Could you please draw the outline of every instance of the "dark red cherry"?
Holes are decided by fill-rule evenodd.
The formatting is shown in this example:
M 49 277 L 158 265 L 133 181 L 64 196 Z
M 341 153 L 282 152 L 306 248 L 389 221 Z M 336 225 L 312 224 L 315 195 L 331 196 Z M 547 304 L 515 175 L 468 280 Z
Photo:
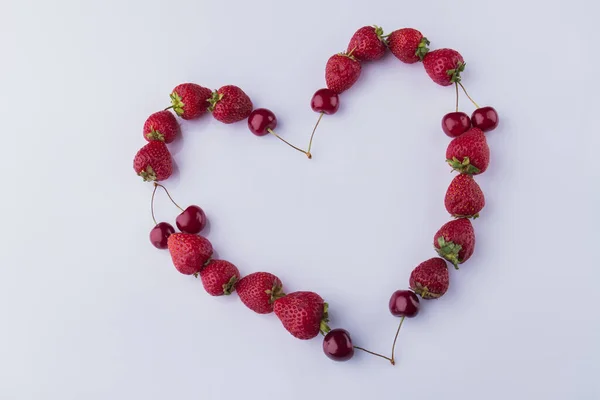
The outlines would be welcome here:
M 462 112 L 452 112 L 445 115 L 442 119 L 442 128 L 445 134 L 450 137 L 455 137 L 459 136 L 471 128 L 471 120 L 468 115 Z
M 485 132 L 490 131 L 494 129 L 498 126 L 499 120 L 498 114 L 494 108 L 489 106 L 479 108 L 474 111 L 471 117 L 472 122 L 473 126 L 478 128 Z
M 352 358 L 354 354 L 354 348 L 349 333 L 343 329 L 333 329 L 324 337 L 323 344 L 323 352 L 331 359 L 337 361 L 346 361 Z
M 398 290 L 392 294 L 389 303 L 389 308 L 392 315 L 400 317 L 406 317 L 411 318 L 417 315 L 419 311 L 420 307 L 419 299 L 416 294 L 412 291 L 408 290 Z
M 338 94 L 331 90 L 327 88 L 323 88 L 316 91 L 312 98 L 311 103 L 311 107 L 313 111 L 330 115 L 336 113 L 339 107 L 339 98 Z
M 165 249 L 168 247 L 167 244 L 168 237 L 175 232 L 174 228 L 169 224 L 165 222 L 160 222 L 151 230 L 149 235 L 151 243 L 158 249 Z
M 176 224 L 180 231 L 186 233 L 192 234 L 196 234 L 200 232 L 205 226 L 207 221 L 206 216 L 203 210 L 199 206 L 193 205 L 186 208 L 182 213 L 177 216 L 176 220 Z
M 248 126 L 251 132 L 258 136 L 263 136 L 269 133 L 268 129 L 274 130 L 277 125 L 277 119 L 275 115 L 272 111 L 264 108 L 260 108 L 252 111 L 252 112 L 248 118 Z

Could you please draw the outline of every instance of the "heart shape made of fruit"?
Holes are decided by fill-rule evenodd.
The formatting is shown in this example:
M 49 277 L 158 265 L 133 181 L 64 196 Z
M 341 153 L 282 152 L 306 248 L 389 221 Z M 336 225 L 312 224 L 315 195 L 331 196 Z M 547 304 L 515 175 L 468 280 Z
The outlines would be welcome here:
M 419 315 L 420 300 L 439 299 L 449 288 L 448 261 L 457 269 L 472 256 L 475 248 L 475 234 L 471 219 L 477 218 L 485 205 L 484 194 L 473 177 L 487 171 L 491 154 L 484 134 L 498 127 L 498 115 L 494 107 L 479 107 L 467 92 L 461 78 L 466 65 L 460 53 L 452 49 L 429 50 L 430 41 L 417 30 L 410 28 L 397 29 L 386 36 L 379 26 L 366 26 L 357 30 L 351 38 L 346 50 L 330 57 L 325 66 L 326 87 L 316 91 L 311 100 L 311 107 L 319 116 L 305 150 L 290 143 L 276 133 L 277 119 L 273 112 L 264 108 L 255 108 L 249 96 L 239 86 L 227 85 L 214 91 L 194 83 L 183 83 L 175 87 L 170 94 L 171 106 L 149 116 L 143 126 L 143 138 L 149 142 L 136 153 L 133 164 L 136 174 L 154 185 L 151 202 L 151 214 L 155 225 L 150 232 L 150 241 L 157 249 L 168 249 L 177 272 L 199 278 L 206 292 L 213 296 L 229 295 L 236 291 L 243 305 L 260 314 L 275 314 L 289 334 L 304 341 L 324 334 L 323 351 L 333 361 L 346 361 L 353 357 L 355 350 L 360 350 L 395 363 L 394 351 L 398 334 L 404 320 Z M 208 113 L 221 123 L 230 124 L 246 120 L 249 130 L 257 136 L 273 135 L 286 144 L 310 158 L 314 135 L 323 115 L 334 115 L 340 107 L 340 94 L 351 88 L 360 76 L 362 63 L 380 60 L 388 50 L 403 63 L 422 63 L 426 72 L 434 82 L 442 86 L 454 86 L 456 93 L 455 111 L 442 116 L 441 130 L 452 139 L 447 148 L 445 159 L 452 170 L 458 173 L 447 188 L 444 205 L 452 218 L 433 235 L 433 246 L 438 256 L 424 261 L 415 267 L 409 278 L 409 288 L 395 291 L 390 298 L 388 307 L 392 315 L 400 319 L 389 357 L 354 345 L 349 332 L 341 328 L 331 329 L 328 324 L 329 306 L 318 293 L 307 291 L 285 293 L 282 281 L 274 274 L 267 272 L 255 272 L 242 276 L 237 267 L 228 261 L 213 259 L 213 247 L 208 239 L 200 235 L 207 221 L 204 211 L 196 204 L 183 209 L 173 199 L 161 181 L 167 180 L 173 172 L 172 157 L 166 145 L 177 139 L 181 131 L 176 116 L 186 120 L 197 119 Z M 181 212 L 176 219 L 177 232 L 170 223 L 156 221 L 154 213 L 154 198 L 158 188 L 163 188 L 170 200 Z M 476 108 L 470 117 L 459 109 L 459 86 Z

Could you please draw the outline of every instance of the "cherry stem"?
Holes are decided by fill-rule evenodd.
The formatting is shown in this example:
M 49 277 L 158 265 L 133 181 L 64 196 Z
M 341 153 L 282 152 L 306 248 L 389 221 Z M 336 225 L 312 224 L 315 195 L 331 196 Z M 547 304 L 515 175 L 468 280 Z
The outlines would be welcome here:
M 465 94 L 469 99 L 475 106 L 476 108 L 480 108 L 478 104 L 470 97 L 466 90 L 466 89 L 462 83 L 458 82 L 458 83 L 461 87 L 463 90 Z
M 284 139 L 272 130 L 273 129 L 267 128 L 267 131 L 289 146 L 302 153 L 306 155 L 309 159 L 312 158 L 310 152 L 305 151 L 290 143 Z
M 456 112 L 460 111 L 459 110 L 459 98 L 458 83 L 455 82 L 456 96 Z
M 157 185 L 155 185 L 152 193 L 151 200 L 151 214 L 155 225 L 157 225 L 157 222 L 155 218 L 154 209 L 154 202 L 155 194 L 157 189 Z
M 394 356 L 395 347 L 397 339 L 405 317 L 403 316 L 400 321 L 393 343 L 392 350 L 392 354 L 391 361 L 393 365 L 395 363 Z
M 365 352 L 385 359 L 389 361 L 393 365 L 395 365 L 395 361 L 391 358 L 389 358 L 380 354 L 370 351 L 358 346 L 352 346 L 356 349 L 361 350 Z
M 313 140 L 316 130 L 324 114 L 325 113 L 321 112 L 316 124 L 315 125 L 311 134 L 307 154 L 310 157 L 308 158 L 312 158 L 311 151 Z
M 174 105 L 172 105 L 170 106 L 165 108 L 164 111 L 174 108 Z
M 161 187 L 166 193 L 170 200 L 177 208 L 183 212 L 184 210 L 174 201 L 169 192 L 164 186 L 156 182 L 154 182 L 155 187 Z

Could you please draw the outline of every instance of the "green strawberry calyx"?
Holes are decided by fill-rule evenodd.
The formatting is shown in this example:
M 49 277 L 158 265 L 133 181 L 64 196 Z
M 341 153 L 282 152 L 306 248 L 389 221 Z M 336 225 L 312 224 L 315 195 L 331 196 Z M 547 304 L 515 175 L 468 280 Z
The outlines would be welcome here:
M 439 247 L 436 246 L 436 250 L 439 255 L 450 262 L 454 265 L 455 269 L 459 269 L 458 265 L 461 261 L 458 256 L 461 249 L 462 251 L 462 246 L 451 241 L 446 241 L 443 235 L 438 238 L 437 243 Z
M 358 60 L 354 57 L 353 52 L 355 51 L 356 47 L 355 47 L 349 52 L 341 52 L 337 54 L 340 56 L 342 56 L 347 57 L 354 61 L 356 61 Z
M 479 173 L 481 170 L 470 163 L 470 157 L 464 157 L 462 162 L 455 157 L 451 159 L 447 159 L 446 161 L 454 171 L 458 171 L 459 173 L 471 175 Z
M 155 172 L 152 167 L 148 165 L 145 170 L 140 171 L 138 174 L 145 181 L 156 181 L 157 177 Z
M 422 37 L 416 50 L 415 53 L 419 58 L 422 61 L 425 56 L 429 51 L 429 48 L 427 47 L 430 43 L 430 42 L 426 37 Z
M 216 89 L 214 92 L 213 90 L 211 97 L 207 100 L 209 103 L 208 111 L 210 112 L 214 111 L 215 108 L 218 102 L 223 98 L 223 94 L 218 92 Z
M 229 295 L 233 292 L 238 281 L 238 279 L 234 274 L 227 283 L 223 284 L 223 294 L 225 295 Z
M 412 290 L 423 299 L 435 299 L 440 297 L 441 295 L 437 293 L 434 293 L 429 291 L 427 286 L 423 286 L 420 282 L 416 282 L 415 287 L 413 288 L 411 287 Z
M 182 100 L 180 96 L 175 92 L 174 92 L 170 94 L 170 97 L 172 106 L 167 108 L 173 108 L 173 109 L 178 116 L 182 116 L 184 112 L 184 108 L 185 104 Z
M 285 296 L 286 295 L 283 291 L 283 290 L 282 286 L 275 282 L 272 287 L 271 289 L 268 289 L 264 292 L 269 295 L 270 295 L 269 303 L 271 304 L 276 300 Z
M 469 215 L 453 214 L 452 216 L 457 219 L 462 218 L 470 218 L 475 219 L 479 218 L 479 213 L 475 213 L 477 214 Z
M 153 129 L 145 135 L 148 140 L 156 140 L 165 142 L 164 141 L 164 135 L 158 131 Z
M 467 63 L 462 62 L 458 62 L 456 66 L 456 68 L 447 70 L 446 72 L 447 74 L 450 78 L 450 82 L 454 83 L 458 83 L 461 82 L 461 78 L 460 74 L 465 70 L 466 64 Z
M 324 303 L 322 317 L 320 323 L 320 332 L 322 335 L 326 335 L 327 333 L 331 331 L 331 329 L 328 325 L 329 320 L 328 315 L 328 303 Z
M 382 27 L 375 25 L 373 25 L 374 30 L 375 28 L 375 33 L 380 41 L 384 42 L 387 45 L 385 38 L 390 35 L 384 35 L 384 31 Z
M 207 260 L 203 264 L 198 272 L 193 273 L 193 276 L 196 278 L 198 278 L 200 274 L 200 271 L 203 269 L 207 266 L 212 262 L 212 253 Z

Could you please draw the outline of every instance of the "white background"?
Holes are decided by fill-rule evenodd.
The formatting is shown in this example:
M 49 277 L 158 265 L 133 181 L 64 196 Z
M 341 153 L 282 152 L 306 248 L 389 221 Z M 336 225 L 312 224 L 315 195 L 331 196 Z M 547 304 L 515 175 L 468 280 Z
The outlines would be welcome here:
M 334 399 L 408 398 L 429 399 L 599 399 L 597 374 L 600 351 L 598 231 L 600 198 L 598 156 L 598 7 L 591 1 L 427 1 L 330 2 L 320 1 L 88 1 L 3 1 L 0 16 L 2 216 L 0 267 L 0 399 Z M 176 272 L 167 253 L 149 245 L 151 185 L 141 181 L 132 170 L 133 155 L 143 145 L 142 126 L 147 115 L 169 105 L 169 93 L 177 83 L 191 81 L 213 88 L 232 83 L 245 89 L 257 107 L 271 108 L 280 119 L 279 134 L 304 147 L 317 116 L 308 106 L 313 92 L 323 86 L 326 58 L 344 48 L 357 27 L 378 23 L 388 32 L 406 26 L 418 28 L 432 41 L 431 48 L 452 47 L 462 52 L 468 66 L 462 78 L 477 102 L 497 108 L 502 125 L 487 135 L 493 158 L 488 172 L 477 178 L 488 202 L 476 223 L 476 254 L 458 271 L 451 270 L 451 289 L 441 300 L 424 303 L 419 317 L 406 323 L 400 337 L 397 367 L 363 353 L 347 363 L 333 363 L 322 354 L 320 338 L 302 342 L 288 335 L 274 315 L 258 316 L 246 309 L 235 296 L 215 299 L 205 294 L 199 281 Z M 180 204 L 200 204 L 210 217 L 209 237 L 220 257 L 234 262 L 244 274 L 266 269 L 283 279 L 286 291 L 315 290 L 330 303 L 332 326 L 348 328 L 357 344 L 388 354 L 398 320 L 389 314 L 386 303 L 393 290 L 406 288 L 411 269 L 433 255 L 432 234 L 449 219 L 442 200 L 452 176 L 443 160 L 448 141 L 439 128 L 440 117 L 453 109 L 454 90 L 434 85 L 419 65 L 406 66 L 388 54 L 384 60 L 364 66 L 360 81 L 342 97 L 340 113 L 322 120 L 311 162 L 271 137 L 255 138 L 242 123 L 225 126 L 208 117 L 182 125 L 183 139 L 170 146 L 179 171 L 166 184 Z M 156 207 L 159 219 L 173 222 L 177 212 L 161 193 Z M 461 99 L 462 108 L 470 113 L 473 106 Z

